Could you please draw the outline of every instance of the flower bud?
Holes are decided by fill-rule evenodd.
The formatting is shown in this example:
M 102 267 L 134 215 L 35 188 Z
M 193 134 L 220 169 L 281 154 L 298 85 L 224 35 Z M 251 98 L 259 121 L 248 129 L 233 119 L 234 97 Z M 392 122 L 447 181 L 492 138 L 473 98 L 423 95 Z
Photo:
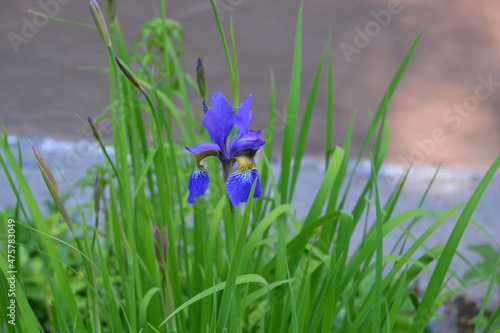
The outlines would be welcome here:
M 201 53 L 197 60 L 196 72 L 198 87 L 201 95 L 203 99 L 206 99 L 206 87 L 205 72 L 204 68 Z
M 95 138 L 100 142 L 102 141 L 102 138 L 99 130 L 97 126 L 97 124 L 93 118 L 89 116 L 88 119 L 88 121 L 89 123 Z
M 111 41 L 107 26 L 103 15 L 101 10 L 99 6 L 95 0 L 89 0 L 89 4 L 91 12 L 97 28 L 103 40 L 108 47 L 111 47 Z
M 205 100 L 203 100 L 203 109 L 205 115 L 208 111 L 209 109 L 209 108 Z
M 51 186 L 57 196 L 60 196 L 60 193 L 57 184 L 53 175 L 46 161 L 41 153 L 35 149 L 35 148 L 32 143 L 31 145 L 36 159 L 42 172 L 42 175 L 49 188 L 49 190 Z
M 164 236 L 161 236 L 159 227 L 156 225 L 154 226 L 154 230 L 153 234 L 155 254 L 157 261 L 161 264 L 165 261 L 166 261 L 168 254 L 168 244 L 169 246 L 168 238 L 167 227 L 166 223 L 164 228 L 163 235 Z
M 74 227 L 60 195 L 58 187 L 54 177 L 43 156 L 40 152 L 35 149 L 33 145 L 32 146 L 33 152 L 38 163 L 42 176 L 57 207 L 59 211 L 63 217 L 67 222 L 72 232 L 74 231 Z
M 139 89 L 141 89 L 142 88 L 140 84 L 135 76 L 131 70 L 122 60 L 117 57 L 115 57 L 117 63 L 120 69 L 125 76 Z

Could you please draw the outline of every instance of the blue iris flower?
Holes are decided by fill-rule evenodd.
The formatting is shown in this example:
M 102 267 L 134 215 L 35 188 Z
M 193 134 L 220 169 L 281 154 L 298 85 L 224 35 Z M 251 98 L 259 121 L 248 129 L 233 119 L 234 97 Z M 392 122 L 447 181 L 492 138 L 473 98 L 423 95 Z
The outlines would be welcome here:
M 255 165 L 254 157 L 258 149 L 262 147 L 267 141 L 260 139 L 261 131 L 248 129 L 253 117 L 250 105 L 252 98 L 251 94 L 244 100 L 235 113 L 231 104 L 221 92 L 217 91 L 212 98 L 212 109 L 210 109 L 204 100 L 204 110 L 205 114 L 202 120 L 203 125 L 207 130 L 213 142 L 205 142 L 185 149 L 196 154 L 197 164 L 189 179 L 188 187 L 189 191 L 188 203 L 194 204 L 197 198 L 201 196 L 207 191 L 210 180 L 208 173 L 200 163 L 207 156 L 217 156 L 221 163 L 226 183 L 226 190 L 232 205 L 237 206 L 242 202 L 247 202 L 253 184 L 257 178 L 254 199 L 262 195 L 259 173 Z M 228 142 L 228 138 L 232 130 L 234 125 L 238 131 Z

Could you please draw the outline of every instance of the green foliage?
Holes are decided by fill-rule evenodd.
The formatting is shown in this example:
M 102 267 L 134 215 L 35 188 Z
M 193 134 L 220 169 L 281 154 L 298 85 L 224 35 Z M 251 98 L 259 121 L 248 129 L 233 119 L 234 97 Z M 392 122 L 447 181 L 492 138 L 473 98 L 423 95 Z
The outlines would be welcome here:
M 0 163 L 18 203 L 1 214 L 0 233 L 7 236 L 8 219 L 16 220 L 16 247 L 18 271 L 16 278 L 17 326 L 8 325 L 5 315 L 0 320 L 0 329 L 10 332 L 62 331 L 67 332 L 354 332 L 422 332 L 438 306 L 457 291 L 474 283 L 464 283 L 457 288 L 443 292 L 444 280 L 456 274 L 450 271 L 449 265 L 477 203 L 500 164 L 499 156 L 468 202 L 458 204 L 445 212 L 422 208 L 427 189 L 418 208 L 394 214 L 407 175 L 399 182 L 386 202 L 379 196 L 377 178 L 388 146 L 389 128 L 386 119 L 387 106 L 408 64 L 420 38 L 419 34 L 394 76 L 370 124 L 360 154 L 356 157 L 351 177 L 347 177 L 348 164 L 351 160 L 351 138 L 354 114 L 343 144 L 332 145 L 333 99 L 332 44 L 330 39 L 322 53 L 318 50 L 319 63 L 303 110 L 299 107 L 303 83 L 301 78 L 302 38 L 302 5 L 299 10 L 287 112 L 282 145 L 279 150 L 281 173 L 277 181 L 269 162 L 274 153 L 272 142 L 276 134 L 276 94 L 273 72 L 270 77 L 270 112 L 266 138 L 269 142 L 258 157 L 264 196 L 240 206 L 232 214 L 222 181 L 212 180 L 208 192 L 194 205 L 186 204 L 188 179 L 195 160 L 183 147 L 209 139 L 200 124 L 201 100 L 192 112 L 188 86 L 198 91 L 195 81 L 185 72 L 182 25 L 165 17 L 165 1 L 161 1 L 161 17 L 145 24 L 131 53 L 126 47 L 117 17 L 108 26 L 93 0 L 94 13 L 110 57 L 109 68 L 110 104 L 90 126 L 105 158 L 105 164 L 93 166 L 75 186 L 96 191 L 87 202 L 68 207 L 62 184 L 57 184 L 41 153 L 35 152 L 54 202 L 46 215 L 23 174 L 21 150 L 12 151 L 4 128 L 0 142 Z M 328 78 L 328 90 L 325 159 L 325 175 L 309 210 L 298 215 L 292 204 L 319 86 L 326 67 Z M 230 48 L 217 12 L 216 2 L 211 1 L 226 55 L 233 95 L 233 108 L 238 108 L 240 89 L 234 32 L 239 26 L 230 22 Z M 351 211 L 346 211 L 345 204 L 356 169 L 368 148 L 371 156 L 371 174 Z M 466 279 L 478 276 L 485 278 L 498 271 L 498 252 L 485 245 L 475 249 L 484 256 L 484 262 L 465 274 Z M 465 205 L 451 236 L 445 243 L 429 249 L 424 243 L 443 223 L 458 215 L 457 211 Z M 3 250 L 0 254 L 0 305 L 4 310 L 8 303 L 8 255 Z M 385 238 L 396 229 L 404 230 L 403 242 L 390 256 L 382 252 Z M 369 210 L 373 205 L 376 214 L 371 224 L 367 223 L 362 235 L 363 241 L 354 249 L 351 243 L 357 223 L 364 217 L 369 220 Z M 423 271 L 430 271 L 438 263 L 421 300 L 412 287 Z M 113 138 L 105 143 L 98 131 L 98 122 L 105 118 L 111 119 Z M 432 219 L 432 225 L 418 238 L 411 233 L 411 227 L 424 218 Z M 483 306 L 476 326 L 492 327 L 500 315 L 500 310 L 486 318 Z M 162 243 L 169 248 L 155 255 L 154 225 L 165 232 Z M 206 167 L 218 173 L 217 161 L 207 160 Z M 303 122 L 296 122 L 303 111 Z M 498 278 L 490 278 L 490 287 Z
M 476 264 L 468 270 L 467 270 L 463 276 L 463 280 L 470 280 L 476 278 L 488 278 L 496 274 L 496 279 L 493 281 L 500 287 L 500 275 L 498 272 L 500 265 L 500 249 L 496 248 L 496 250 L 491 243 L 483 243 L 481 244 L 468 246 L 468 249 L 476 253 L 482 257 L 482 261 Z

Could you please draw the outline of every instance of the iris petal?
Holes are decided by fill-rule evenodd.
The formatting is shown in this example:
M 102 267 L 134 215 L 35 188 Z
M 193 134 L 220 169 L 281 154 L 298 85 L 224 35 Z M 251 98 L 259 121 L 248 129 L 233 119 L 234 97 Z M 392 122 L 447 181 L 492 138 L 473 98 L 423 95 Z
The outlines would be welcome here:
M 237 152 L 242 150 L 249 149 L 257 150 L 263 146 L 267 142 L 259 138 L 262 131 L 249 130 L 247 134 L 241 136 L 236 140 L 231 139 L 229 146 L 229 156 L 235 156 Z
M 244 135 L 248 132 L 248 128 L 253 118 L 253 114 L 250 106 L 252 98 L 252 95 L 249 95 L 241 104 L 236 113 L 234 119 L 234 123 L 240 135 Z
M 187 150 L 193 153 L 198 153 L 202 151 L 209 150 L 215 150 L 220 151 L 220 149 L 218 145 L 214 143 L 206 142 L 205 143 L 201 143 L 197 145 L 190 147 L 185 147 Z
M 190 176 L 188 185 L 189 193 L 190 191 L 187 201 L 188 203 L 192 204 L 196 203 L 196 199 L 201 196 L 207 191 L 209 184 L 210 180 L 208 172 L 204 168 L 202 165 L 196 167 Z
M 203 124 L 208 131 L 211 138 L 220 147 L 220 151 L 225 151 L 226 142 L 234 124 L 234 112 L 231 105 L 224 95 L 219 90 L 212 96 L 212 105 L 213 109 L 208 109 L 202 120 Z
M 223 134 L 221 129 L 222 123 L 219 115 L 216 111 L 212 109 L 208 109 L 208 110 L 203 117 L 202 120 L 203 125 L 207 130 L 213 142 L 219 146 L 219 150 L 223 150 L 224 145 L 224 141 Z
M 233 173 L 228 177 L 226 185 L 226 190 L 228 194 L 229 198 L 234 206 L 238 206 L 242 202 L 247 202 L 253 184 L 256 178 L 256 186 L 254 194 L 254 198 L 258 198 L 262 195 L 262 191 L 259 174 L 256 168 L 247 169 L 240 170 Z

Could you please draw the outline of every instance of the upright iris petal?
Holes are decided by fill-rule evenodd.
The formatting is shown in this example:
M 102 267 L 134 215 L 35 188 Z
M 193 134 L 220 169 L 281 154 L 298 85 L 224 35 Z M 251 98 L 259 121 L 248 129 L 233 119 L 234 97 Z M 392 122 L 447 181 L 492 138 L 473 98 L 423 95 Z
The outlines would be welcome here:
M 202 120 L 204 126 L 207 130 L 212 140 L 220 147 L 220 151 L 224 153 L 226 145 L 227 139 L 234 125 L 234 112 L 230 103 L 220 91 L 218 91 L 213 95 L 212 104 L 213 109 L 208 109 Z
M 253 114 L 250 106 L 252 98 L 252 95 L 249 95 L 241 104 L 236 113 L 234 119 L 234 123 L 240 135 L 243 135 L 247 133 L 250 124 L 253 118 Z
M 188 203 L 192 204 L 196 203 L 196 199 L 204 194 L 207 190 L 209 185 L 210 179 L 208 173 L 203 166 L 199 165 L 194 170 L 191 175 L 189 179 L 188 188 L 190 192 L 187 201 Z

